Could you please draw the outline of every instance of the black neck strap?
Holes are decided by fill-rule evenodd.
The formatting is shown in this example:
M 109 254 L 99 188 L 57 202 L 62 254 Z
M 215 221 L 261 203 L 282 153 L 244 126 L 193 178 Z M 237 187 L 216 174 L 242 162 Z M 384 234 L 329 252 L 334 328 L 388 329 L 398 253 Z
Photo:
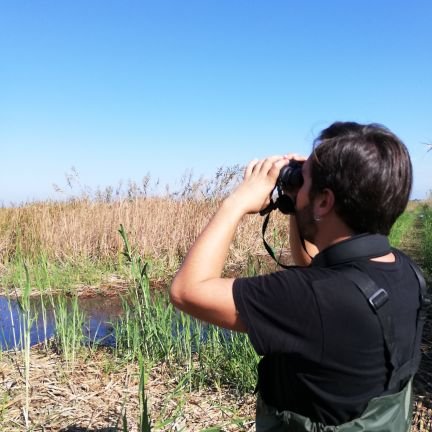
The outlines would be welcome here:
M 369 234 L 367 233 L 354 236 L 340 242 L 325 249 L 315 256 L 311 264 L 313 266 L 317 266 L 326 267 L 345 263 L 356 259 L 377 257 L 387 255 L 392 251 L 387 237 L 379 234 Z
M 262 228 L 262 235 L 263 241 L 265 248 L 268 253 L 279 266 L 283 268 L 288 269 L 290 266 L 285 265 L 279 262 L 279 260 L 275 255 L 275 253 L 273 249 L 267 242 L 265 238 L 265 234 L 269 221 L 270 217 L 270 213 L 269 212 L 265 218 Z

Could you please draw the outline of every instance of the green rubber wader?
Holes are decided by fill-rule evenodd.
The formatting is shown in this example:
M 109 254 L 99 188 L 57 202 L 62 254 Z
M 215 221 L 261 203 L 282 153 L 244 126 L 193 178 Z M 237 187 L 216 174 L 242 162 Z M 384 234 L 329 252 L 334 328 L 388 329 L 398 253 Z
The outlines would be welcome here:
M 367 432 L 409 432 L 411 427 L 412 413 L 412 380 L 399 393 L 373 398 L 368 404 L 362 416 L 349 422 L 336 426 L 327 426 L 320 423 L 313 422 L 308 418 L 289 411 L 284 411 L 280 412 L 269 406 L 258 396 L 256 416 L 256 432 L 263 432 Z

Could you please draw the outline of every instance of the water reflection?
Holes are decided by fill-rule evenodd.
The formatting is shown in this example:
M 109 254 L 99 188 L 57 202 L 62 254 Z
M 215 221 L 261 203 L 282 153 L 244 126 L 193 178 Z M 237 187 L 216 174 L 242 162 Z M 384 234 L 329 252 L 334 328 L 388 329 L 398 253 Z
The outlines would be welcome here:
M 107 345 L 114 345 L 115 342 L 113 330 L 113 324 L 117 318 L 122 314 L 122 308 L 121 299 L 117 297 L 96 296 L 96 297 L 78 299 L 79 308 L 84 314 L 84 324 L 83 333 L 86 339 L 91 343 L 95 342 Z M 21 348 L 21 329 L 23 322 L 21 309 L 18 301 L 14 299 L 10 299 L 0 295 L 0 348 L 3 350 L 13 349 L 14 347 Z M 31 315 L 33 319 L 30 335 L 31 345 L 39 343 L 53 336 L 55 328 L 55 322 L 52 304 L 52 300 L 45 298 L 31 298 Z

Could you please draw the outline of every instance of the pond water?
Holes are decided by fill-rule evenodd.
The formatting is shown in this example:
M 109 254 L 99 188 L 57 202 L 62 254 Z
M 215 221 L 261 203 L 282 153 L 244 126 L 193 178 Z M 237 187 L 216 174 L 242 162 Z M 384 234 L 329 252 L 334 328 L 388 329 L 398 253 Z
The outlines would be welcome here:
M 113 324 L 117 318 L 122 314 L 122 308 L 121 299 L 118 297 L 97 296 L 89 298 L 78 298 L 79 309 L 84 313 L 84 319 L 83 334 L 89 342 L 95 342 L 106 345 L 114 345 L 115 342 Z M 7 350 L 12 349 L 16 346 L 20 350 L 20 337 L 22 322 L 22 312 L 18 301 L 0 295 L 0 350 Z M 39 343 L 53 336 L 55 328 L 55 322 L 52 304 L 48 299 L 32 298 L 31 303 L 32 316 L 35 317 L 31 330 L 30 336 L 32 345 Z M 45 315 L 43 312 L 45 308 Z

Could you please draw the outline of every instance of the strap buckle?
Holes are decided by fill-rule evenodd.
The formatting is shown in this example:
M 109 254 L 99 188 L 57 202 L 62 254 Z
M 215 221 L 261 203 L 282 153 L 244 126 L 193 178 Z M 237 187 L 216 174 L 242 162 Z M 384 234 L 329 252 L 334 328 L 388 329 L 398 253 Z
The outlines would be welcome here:
M 384 289 L 380 288 L 375 293 L 370 296 L 368 300 L 372 307 L 376 310 L 378 309 L 386 303 L 389 299 L 388 293 Z

